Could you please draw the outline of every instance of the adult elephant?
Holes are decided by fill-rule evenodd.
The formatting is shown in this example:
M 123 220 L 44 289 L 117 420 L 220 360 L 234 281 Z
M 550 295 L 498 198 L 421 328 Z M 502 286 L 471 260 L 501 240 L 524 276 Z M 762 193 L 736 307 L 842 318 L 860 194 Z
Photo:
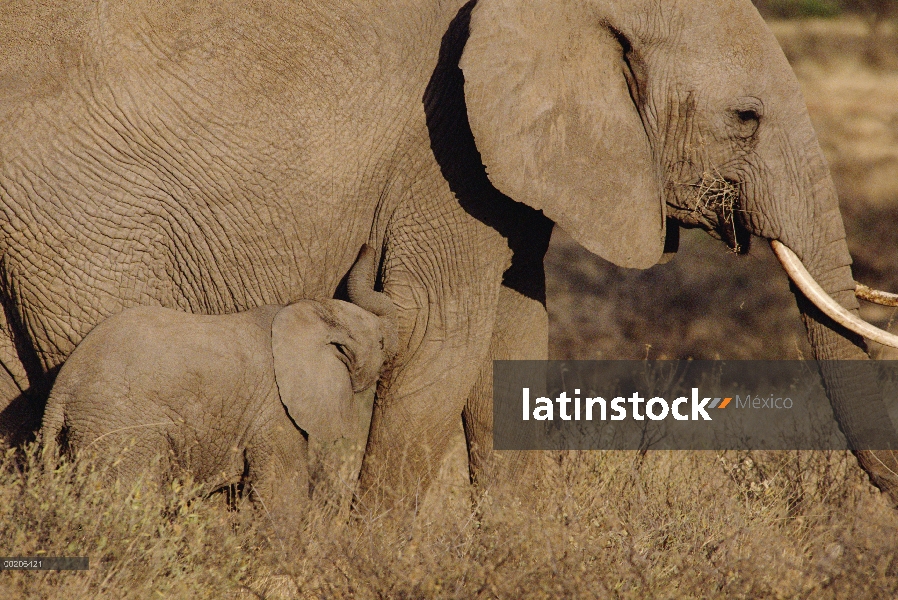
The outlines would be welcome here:
M 500 459 L 505 476 L 527 466 L 522 455 L 495 457 L 491 449 L 491 361 L 495 358 L 545 358 L 548 343 L 542 259 L 555 221 L 591 251 L 621 266 L 648 268 L 673 249 L 678 224 L 705 227 L 735 248 L 746 248 L 750 233 L 782 243 L 783 257 L 797 256 L 834 304 L 856 313 L 857 305 L 836 195 L 795 78 L 772 35 L 748 0 L 557 0 L 393 0 L 229 0 L 219 3 L 79 0 L 37 3 L 5 2 L 0 7 L 0 192 L 3 328 L 0 356 L 6 427 L 18 427 L 42 397 L 55 370 L 94 325 L 129 305 L 155 304 L 204 313 L 227 313 L 262 305 L 333 296 L 363 241 L 378 249 L 381 285 L 397 306 L 401 350 L 380 386 L 360 482 L 370 501 L 410 503 L 427 483 L 459 416 L 464 420 L 473 479 L 490 480 Z M 863 338 L 833 321 L 799 291 L 798 301 L 817 358 L 865 358 Z M 838 372 L 824 373 L 835 413 L 853 444 L 882 439 L 883 408 L 872 389 L 861 420 Z M 876 484 L 897 494 L 893 455 L 858 453 Z

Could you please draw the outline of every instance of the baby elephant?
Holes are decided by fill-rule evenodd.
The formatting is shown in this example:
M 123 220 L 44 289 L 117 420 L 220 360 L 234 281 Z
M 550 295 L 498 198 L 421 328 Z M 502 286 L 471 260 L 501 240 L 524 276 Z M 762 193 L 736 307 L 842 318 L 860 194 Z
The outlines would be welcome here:
M 265 306 L 235 314 L 210 316 L 185 313 L 160 307 L 139 307 L 126 310 L 101 323 L 82 341 L 62 367 L 50 395 L 42 429 L 44 442 L 67 454 L 90 449 L 105 458 L 113 475 L 128 482 L 145 470 L 155 456 L 166 457 L 162 469 L 187 470 L 210 491 L 241 483 L 270 510 L 280 502 L 296 506 L 308 499 L 307 435 L 328 441 L 352 434 L 360 421 L 353 395 L 375 384 L 386 361 L 395 353 L 396 339 L 394 308 L 386 295 L 373 291 L 373 251 L 365 245 L 348 276 L 349 304 L 340 300 L 302 301 L 286 306 Z

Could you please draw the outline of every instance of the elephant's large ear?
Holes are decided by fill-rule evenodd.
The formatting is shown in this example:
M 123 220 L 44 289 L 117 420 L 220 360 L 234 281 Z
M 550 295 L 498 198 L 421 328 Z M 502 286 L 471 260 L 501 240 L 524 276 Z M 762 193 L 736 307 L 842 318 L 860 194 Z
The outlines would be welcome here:
M 665 216 L 660 179 L 646 132 L 636 104 L 638 85 L 625 58 L 626 41 L 599 16 L 586 10 L 590 3 L 531 0 L 478 0 L 470 19 L 470 32 L 460 64 L 465 78 L 465 97 L 471 130 L 492 184 L 506 195 L 542 211 L 590 251 L 618 265 L 645 269 L 657 263 L 663 252 Z
M 330 343 L 335 317 L 319 302 L 301 301 L 279 310 L 272 324 L 272 349 L 275 377 L 281 401 L 294 423 L 311 436 L 322 441 L 332 441 L 345 437 L 353 437 L 357 432 L 360 420 L 349 371 L 337 348 Z

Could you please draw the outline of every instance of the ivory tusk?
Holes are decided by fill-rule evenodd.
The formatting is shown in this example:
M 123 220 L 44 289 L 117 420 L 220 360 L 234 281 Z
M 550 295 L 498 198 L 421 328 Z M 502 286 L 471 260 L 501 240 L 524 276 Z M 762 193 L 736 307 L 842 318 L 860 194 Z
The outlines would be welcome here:
M 898 294 L 894 294 L 878 290 L 873 289 L 863 284 L 856 283 L 855 295 L 859 298 L 869 302 L 892 307 L 898 307 Z
M 812 277 L 794 252 L 777 240 L 771 240 L 770 245 L 789 277 L 807 298 L 826 315 L 844 327 L 875 342 L 898 349 L 898 336 L 880 329 L 864 321 L 846 309 L 829 296 Z

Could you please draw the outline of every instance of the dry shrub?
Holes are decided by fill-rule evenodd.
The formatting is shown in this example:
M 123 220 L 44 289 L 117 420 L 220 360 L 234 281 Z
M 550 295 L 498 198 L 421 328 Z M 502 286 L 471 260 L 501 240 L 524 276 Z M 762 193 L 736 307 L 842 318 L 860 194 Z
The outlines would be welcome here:
M 5 597 L 125 598 L 176 597 L 530 598 L 589 597 L 835 597 L 879 598 L 898 594 L 898 516 L 863 479 L 852 456 L 845 453 L 751 452 L 543 452 L 548 474 L 533 504 L 525 506 L 494 489 L 483 495 L 475 508 L 413 516 L 362 505 L 350 521 L 332 509 L 341 500 L 315 501 L 299 531 L 283 531 L 249 506 L 229 514 L 216 498 L 198 499 L 192 486 L 173 483 L 161 493 L 108 487 L 87 461 L 47 468 L 32 447 L 19 458 L 12 452 L 5 457 L 0 484 L 0 551 L 7 555 L 89 555 L 92 569 L 81 572 L 4 572 L 0 578 L 0 593 Z
M 708 212 L 716 214 L 722 214 L 725 223 L 734 227 L 733 237 L 735 237 L 735 213 L 738 207 L 738 201 L 740 194 L 738 187 L 715 170 L 714 172 L 706 172 L 699 183 L 694 185 L 695 190 L 693 211 L 700 213 Z
M 163 597 L 190 596 L 193 590 L 203 589 L 214 595 L 240 581 L 249 563 L 226 522 L 227 513 L 214 510 L 213 503 L 194 501 L 198 487 L 189 482 L 173 481 L 161 490 L 142 484 L 129 489 L 110 482 L 91 461 L 57 463 L 44 460 L 36 445 L 31 445 L 22 451 L 8 450 L 0 466 L 0 555 L 9 556 L 90 556 L 90 571 L 78 572 L 4 572 L 0 578 L 0 596 L 7 598 L 45 597 L 88 598 L 147 598 L 160 593 Z
M 740 207 L 740 190 L 739 185 L 723 177 L 718 170 L 703 172 L 701 179 L 697 183 L 683 184 L 687 189 L 685 200 L 692 218 L 720 236 L 735 253 L 743 253 L 749 249 L 741 245 L 736 212 L 744 212 Z

